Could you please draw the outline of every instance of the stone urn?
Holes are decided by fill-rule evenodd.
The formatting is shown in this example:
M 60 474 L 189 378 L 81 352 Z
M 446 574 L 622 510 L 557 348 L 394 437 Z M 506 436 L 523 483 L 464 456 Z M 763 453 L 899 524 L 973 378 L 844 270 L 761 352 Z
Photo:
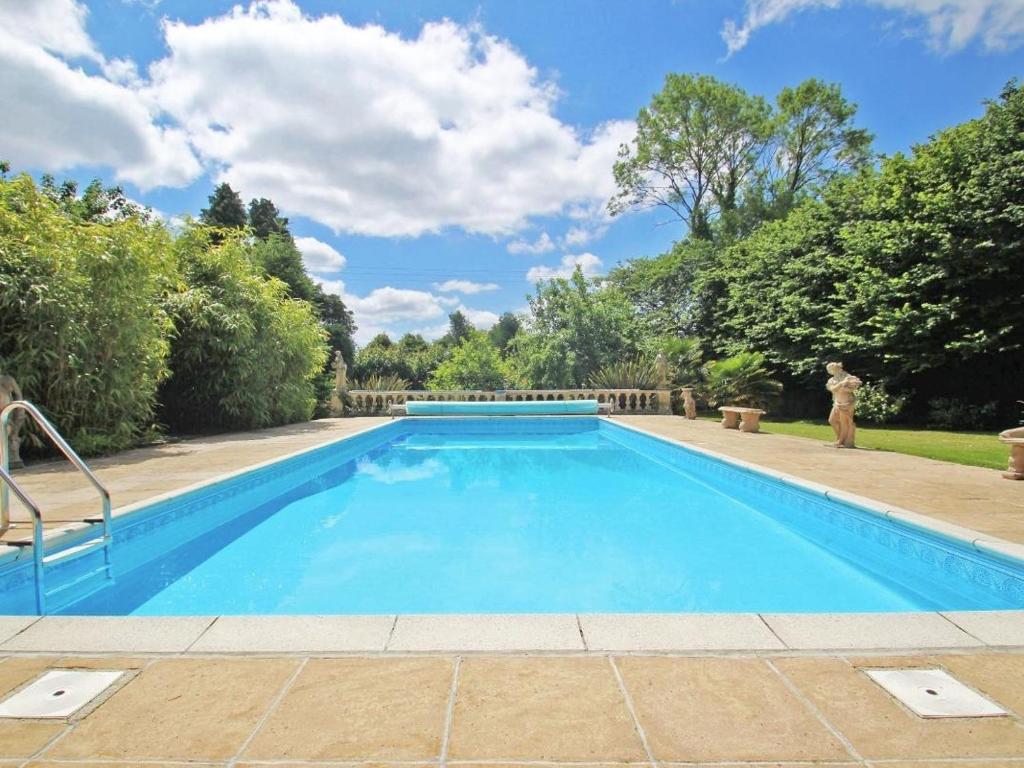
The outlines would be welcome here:
M 1000 441 L 1010 446 L 1010 456 L 1007 470 L 1003 474 L 1004 478 L 1015 480 L 1024 480 L 1024 426 L 1002 431 L 999 436 Z

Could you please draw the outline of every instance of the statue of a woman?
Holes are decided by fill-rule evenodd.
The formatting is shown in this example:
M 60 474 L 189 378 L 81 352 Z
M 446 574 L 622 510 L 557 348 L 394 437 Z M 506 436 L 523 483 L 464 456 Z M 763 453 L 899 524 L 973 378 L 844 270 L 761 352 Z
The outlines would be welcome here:
M 862 384 L 860 379 L 845 371 L 841 363 L 837 362 L 831 362 L 826 365 L 826 370 L 831 375 L 826 385 L 827 390 L 832 394 L 833 403 L 829 418 L 829 422 L 835 433 L 835 446 L 839 448 L 855 448 L 855 428 L 854 416 L 856 399 L 856 391 Z

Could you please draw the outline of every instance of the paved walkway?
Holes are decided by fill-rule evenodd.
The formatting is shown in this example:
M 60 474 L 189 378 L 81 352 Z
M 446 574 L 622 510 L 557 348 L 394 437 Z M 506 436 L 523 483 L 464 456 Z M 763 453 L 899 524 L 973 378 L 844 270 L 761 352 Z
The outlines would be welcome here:
M 14 656 L 0 662 L 0 697 L 35 679 L 49 668 L 125 669 L 121 687 L 98 705 L 67 721 L 0 719 L 0 758 L 6 764 L 36 766 L 169 763 L 228 765 L 296 765 L 314 761 L 369 765 L 519 764 L 574 765 L 709 763 L 875 765 L 877 761 L 907 761 L 904 768 L 1020 768 L 1024 761 L 1024 655 L 981 654 L 928 657 L 799 657 L 543 656 L 269 657 L 66 657 Z M 1009 710 L 1008 716 L 973 719 L 921 719 L 899 704 L 865 674 L 864 669 L 889 666 L 943 668 Z

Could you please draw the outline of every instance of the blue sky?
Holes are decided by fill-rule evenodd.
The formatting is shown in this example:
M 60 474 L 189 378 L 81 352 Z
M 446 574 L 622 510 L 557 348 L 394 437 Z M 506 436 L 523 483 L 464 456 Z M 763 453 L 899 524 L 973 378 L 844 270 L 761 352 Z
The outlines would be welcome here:
M 521 310 L 534 280 L 580 266 L 595 275 L 623 260 L 660 253 L 684 232 L 662 212 L 633 213 L 609 221 L 603 212 L 616 147 L 631 135 L 631 122 L 670 72 L 705 72 L 771 98 L 781 88 L 813 76 L 840 84 L 884 154 L 906 149 L 944 127 L 975 117 L 1008 79 L 1024 74 L 1024 0 L 670 0 L 525 2 L 285 0 L 235 6 L 228 2 L 109 0 L 0 0 L 0 83 L 9 103 L 0 126 L 0 154 L 18 170 L 122 183 L 128 194 L 167 217 L 198 213 L 217 180 L 227 180 L 246 198 L 269 196 L 283 209 L 312 270 L 354 308 L 362 341 L 380 330 L 438 335 L 457 306 L 483 327 L 504 309 Z

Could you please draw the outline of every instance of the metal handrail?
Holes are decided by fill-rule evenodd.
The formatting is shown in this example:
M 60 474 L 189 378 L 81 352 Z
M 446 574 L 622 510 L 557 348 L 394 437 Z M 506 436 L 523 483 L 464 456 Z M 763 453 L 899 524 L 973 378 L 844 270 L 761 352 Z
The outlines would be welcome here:
M 44 612 L 45 594 L 43 587 L 43 571 L 45 554 L 43 550 L 43 522 L 41 509 L 14 480 L 10 473 L 9 462 L 10 449 L 8 427 L 13 414 L 20 409 L 28 413 L 59 450 L 77 469 L 83 473 L 100 495 L 102 504 L 103 539 L 106 565 L 109 575 L 110 563 L 110 546 L 112 542 L 111 503 L 110 493 L 91 470 L 38 408 L 28 400 L 14 400 L 0 411 L 0 535 L 10 527 L 9 502 L 9 491 L 13 490 L 18 499 L 29 509 L 33 518 L 33 553 L 35 566 L 37 601 L 40 613 Z

